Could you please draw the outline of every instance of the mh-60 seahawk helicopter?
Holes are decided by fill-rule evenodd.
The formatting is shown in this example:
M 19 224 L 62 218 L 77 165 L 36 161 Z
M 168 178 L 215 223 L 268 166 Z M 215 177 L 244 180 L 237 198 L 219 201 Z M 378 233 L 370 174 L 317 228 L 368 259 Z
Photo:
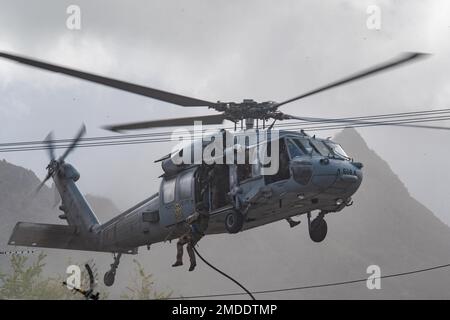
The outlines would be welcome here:
M 219 130 L 215 136 L 233 140 L 231 149 L 225 147 L 212 155 L 218 160 L 240 148 L 246 158 L 250 157 L 251 151 L 263 147 L 278 163 L 277 170 L 270 174 L 263 174 L 268 162 L 240 163 L 235 161 L 207 163 L 203 161 L 191 163 L 177 163 L 174 156 L 181 156 L 188 149 L 183 148 L 158 160 L 162 163 L 163 173 L 159 192 L 153 195 L 105 223 L 101 224 L 75 183 L 81 177 L 76 169 L 64 160 L 75 147 L 86 131 L 83 125 L 70 146 L 58 159 L 55 155 L 51 134 L 46 138 L 50 159 L 47 169 L 48 173 L 39 188 L 51 177 L 61 197 L 61 217 L 69 225 L 58 225 L 35 223 L 17 222 L 9 241 L 9 245 L 109 252 L 114 253 L 114 261 L 104 279 L 106 285 L 112 285 L 121 254 L 136 254 L 139 247 L 174 239 L 186 231 L 186 218 L 194 213 L 200 205 L 207 209 L 210 216 L 207 234 L 235 233 L 294 216 L 307 214 L 310 238 L 316 242 L 322 241 L 327 233 L 326 214 L 337 212 L 352 204 L 351 196 L 356 192 L 362 181 L 362 164 L 354 161 L 346 154 L 340 145 L 328 139 L 321 139 L 301 131 L 285 131 L 275 132 L 272 128 L 275 121 L 298 119 L 311 122 L 328 121 L 327 119 L 298 117 L 280 112 L 279 107 L 308 96 L 342 85 L 412 61 L 425 55 L 416 53 L 409 53 L 280 103 L 270 101 L 259 103 L 249 99 L 242 102 L 209 102 L 72 69 L 16 55 L 0 52 L 1 57 L 35 67 L 75 77 L 185 107 L 203 106 L 220 112 L 212 115 L 140 122 L 108 126 L 108 130 L 117 131 L 172 126 L 187 126 L 198 120 L 206 125 L 221 124 L 225 119 L 235 123 L 235 131 Z M 234 138 L 252 132 L 258 142 L 236 144 Z M 199 138 L 189 145 L 189 150 L 195 149 L 195 143 L 203 150 L 209 145 Z M 319 211 L 315 218 L 311 219 L 312 211 Z M 239 121 L 243 130 L 236 130 L 236 125 Z M 266 128 L 267 120 L 274 121 Z M 355 119 L 352 123 L 366 123 Z M 259 138 L 264 134 L 267 138 L 263 141 Z

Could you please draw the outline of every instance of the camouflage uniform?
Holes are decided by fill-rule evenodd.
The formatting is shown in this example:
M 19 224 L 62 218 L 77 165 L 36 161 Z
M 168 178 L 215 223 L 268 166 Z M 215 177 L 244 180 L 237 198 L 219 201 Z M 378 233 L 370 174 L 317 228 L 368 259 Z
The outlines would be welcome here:
M 196 265 L 196 261 L 195 254 L 193 248 L 197 243 L 204 235 L 204 233 L 208 227 L 209 215 L 208 213 L 202 213 L 196 212 L 187 218 L 186 221 L 190 226 L 190 230 L 180 237 L 177 243 L 177 253 L 176 262 L 171 266 L 178 266 L 182 265 L 183 250 L 183 246 L 187 243 L 187 250 L 190 260 L 190 266 L 189 271 L 193 271 Z

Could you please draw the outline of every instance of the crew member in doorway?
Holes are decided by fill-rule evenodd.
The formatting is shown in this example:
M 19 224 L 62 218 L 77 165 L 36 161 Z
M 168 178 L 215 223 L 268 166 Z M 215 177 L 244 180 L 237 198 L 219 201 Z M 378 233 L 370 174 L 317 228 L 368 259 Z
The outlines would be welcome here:
M 189 271 L 193 271 L 196 266 L 196 259 L 195 254 L 193 248 L 204 235 L 206 230 L 208 226 L 209 218 L 209 212 L 201 210 L 203 211 L 198 211 L 188 217 L 186 221 L 189 225 L 189 231 L 180 237 L 177 243 L 177 252 L 176 261 L 171 267 L 175 267 L 183 265 L 183 245 L 188 244 L 186 248 L 190 259 L 190 266 Z

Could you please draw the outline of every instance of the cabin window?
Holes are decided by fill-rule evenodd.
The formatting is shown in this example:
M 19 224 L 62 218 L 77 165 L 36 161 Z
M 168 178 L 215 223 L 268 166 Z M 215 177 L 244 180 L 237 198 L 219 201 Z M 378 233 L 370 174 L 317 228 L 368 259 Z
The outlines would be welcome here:
M 146 222 L 150 222 L 155 223 L 159 221 L 159 212 L 157 211 L 145 211 L 142 213 L 143 221 Z
M 173 201 L 174 201 L 175 195 L 175 184 L 176 180 L 177 179 L 173 178 L 169 180 L 165 180 L 163 184 L 163 200 L 165 204 L 169 203 Z
M 190 172 L 189 172 L 180 176 L 179 181 L 179 195 L 180 199 L 186 199 L 191 197 L 191 187 L 193 178 Z

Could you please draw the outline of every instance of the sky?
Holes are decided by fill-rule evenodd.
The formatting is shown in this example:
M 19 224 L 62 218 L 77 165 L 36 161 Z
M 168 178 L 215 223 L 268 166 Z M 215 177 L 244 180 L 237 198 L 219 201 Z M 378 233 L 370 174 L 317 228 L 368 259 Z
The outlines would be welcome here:
M 450 69 L 450 2 L 435 0 L 376 1 L 356 0 L 315 1 L 311 0 L 185 1 L 10 1 L 0 0 L 0 49 L 164 90 L 212 101 L 240 101 L 246 98 L 281 101 L 351 73 L 389 59 L 407 51 L 432 53 L 428 59 L 415 64 L 319 94 L 283 107 L 284 112 L 300 116 L 325 117 L 343 117 L 447 108 L 450 98 L 450 80 L 446 71 Z M 56 138 L 71 138 L 83 122 L 87 127 L 87 136 L 107 135 L 101 126 L 107 124 L 214 113 L 200 108 L 187 109 L 75 79 L 0 60 L 0 142 L 41 140 L 53 129 Z M 376 127 L 358 130 L 370 147 L 384 158 L 414 196 L 450 226 L 448 187 L 450 176 L 448 168 L 450 132 L 404 128 Z M 158 190 L 161 166 L 152 162 L 170 151 L 173 143 L 78 149 L 67 158 L 81 173 L 79 184 L 83 192 L 109 197 L 123 210 Z M 40 177 L 44 176 L 48 158 L 44 151 L 1 153 L 0 158 L 31 169 Z M 67 7 L 77 4 L 81 11 L 81 30 L 67 29 Z M 369 29 L 367 8 L 374 4 L 380 9 L 381 25 L 379 30 Z M 321 132 L 319 136 L 333 136 L 335 131 Z

